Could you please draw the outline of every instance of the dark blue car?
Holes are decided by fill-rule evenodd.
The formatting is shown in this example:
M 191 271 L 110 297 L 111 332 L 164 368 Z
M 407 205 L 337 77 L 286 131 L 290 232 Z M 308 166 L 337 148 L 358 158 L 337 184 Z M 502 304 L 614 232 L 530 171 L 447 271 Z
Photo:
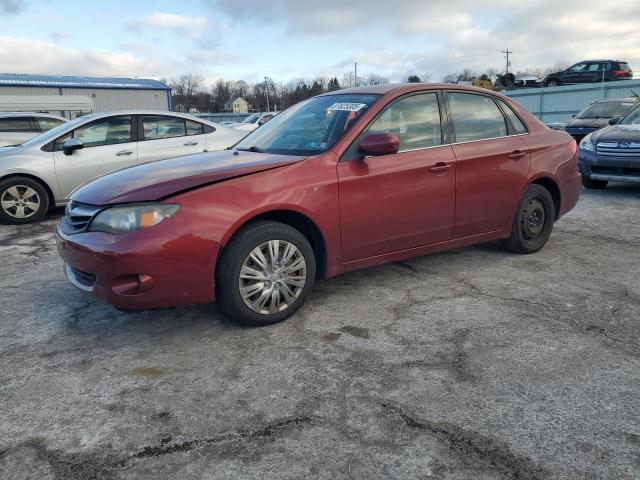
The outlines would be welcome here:
M 587 135 L 579 142 L 579 167 L 582 177 L 582 182 L 585 187 L 599 189 L 605 188 L 609 181 L 636 183 L 640 185 L 640 105 L 637 105 L 619 120 L 614 118 L 609 121 L 610 125 Z

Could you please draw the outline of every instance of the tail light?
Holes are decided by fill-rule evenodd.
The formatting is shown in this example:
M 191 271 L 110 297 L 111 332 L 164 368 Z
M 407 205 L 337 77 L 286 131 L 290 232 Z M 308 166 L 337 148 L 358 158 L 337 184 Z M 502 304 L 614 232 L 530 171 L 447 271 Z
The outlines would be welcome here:
M 576 154 L 578 146 L 576 141 L 574 140 L 570 142 L 570 146 L 571 154 L 572 157 Z
M 612 70 L 613 74 L 618 77 L 622 77 L 627 76 L 627 72 L 623 70 Z M 630 71 L 629 73 L 631 73 Z

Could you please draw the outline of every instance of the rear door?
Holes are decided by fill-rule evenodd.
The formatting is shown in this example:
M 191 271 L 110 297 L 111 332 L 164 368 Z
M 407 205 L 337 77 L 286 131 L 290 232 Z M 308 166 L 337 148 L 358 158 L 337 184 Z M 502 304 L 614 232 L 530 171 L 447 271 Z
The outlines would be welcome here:
M 598 62 L 593 62 L 588 64 L 587 70 L 583 73 L 583 78 L 582 82 L 589 82 L 587 83 L 596 82 L 603 82 L 603 76 L 605 64 Z
M 527 178 L 530 166 L 530 149 L 505 116 L 500 108 L 504 108 L 526 129 L 515 113 L 503 101 L 499 107 L 492 95 L 450 91 L 447 95 L 455 141 L 452 146 L 456 159 L 456 207 L 454 237 L 458 238 L 471 236 L 498 230 L 505 226 L 518 200 L 519 194 Z
M 181 117 L 166 115 L 139 115 L 139 135 L 138 154 L 140 163 L 146 163 L 179 156 L 202 152 L 206 149 L 203 127 L 201 123 L 185 119 Z
M 396 101 L 386 108 L 358 138 L 338 163 L 340 218 L 342 258 L 345 262 L 441 242 L 452 239 L 455 203 L 455 160 L 450 145 L 443 145 L 439 98 L 436 92 L 413 94 Z M 397 154 L 363 157 L 357 153 L 360 142 L 367 134 L 392 132 L 400 139 L 400 148 Z
M 56 173 L 62 195 L 66 200 L 74 188 L 93 178 L 137 164 L 137 147 L 134 134 L 131 115 L 121 115 L 102 118 L 83 125 L 54 141 L 52 147 Z M 63 145 L 66 140 L 73 137 L 83 142 L 84 147 L 75 151 L 70 155 L 66 155 L 63 151 Z

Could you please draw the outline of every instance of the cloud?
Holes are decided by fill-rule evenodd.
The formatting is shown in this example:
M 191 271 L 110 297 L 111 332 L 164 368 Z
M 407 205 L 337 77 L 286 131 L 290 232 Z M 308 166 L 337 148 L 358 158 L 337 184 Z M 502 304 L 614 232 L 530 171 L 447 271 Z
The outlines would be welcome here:
M 22 0 L 0 0 L 0 13 L 9 14 L 16 14 L 22 12 L 26 8 L 27 2 Z
M 185 35 L 192 39 L 197 39 L 203 36 L 211 26 L 209 21 L 206 17 L 187 16 L 162 12 L 154 12 L 145 16 L 132 18 L 127 21 L 127 28 L 134 31 L 152 30 L 154 29 L 167 30 L 180 35 Z
M 43 41 L 0 36 L 0 71 L 15 73 L 29 73 L 106 76 L 143 77 L 172 77 L 177 72 L 190 70 L 187 65 L 159 56 L 146 56 L 124 51 L 110 51 L 98 49 L 75 49 L 63 47 Z

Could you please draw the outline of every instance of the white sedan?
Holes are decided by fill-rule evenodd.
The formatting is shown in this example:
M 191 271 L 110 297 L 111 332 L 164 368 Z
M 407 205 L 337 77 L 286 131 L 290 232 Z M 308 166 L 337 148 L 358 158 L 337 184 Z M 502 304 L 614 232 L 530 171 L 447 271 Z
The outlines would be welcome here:
M 22 143 L 67 121 L 66 119 L 58 116 L 45 113 L 27 112 L 20 112 L 14 113 L 0 112 L 0 147 Z
M 245 118 L 242 122 L 229 125 L 232 128 L 239 131 L 250 132 L 256 129 L 276 116 L 280 112 L 266 112 L 264 113 L 255 113 Z
M 43 217 L 49 207 L 65 205 L 72 190 L 89 180 L 116 170 L 142 163 L 151 162 L 179 156 L 229 148 L 247 134 L 190 115 L 163 111 L 122 111 L 87 115 L 65 123 L 19 145 L 0 147 L 0 222 L 14 224 L 28 223 Z

